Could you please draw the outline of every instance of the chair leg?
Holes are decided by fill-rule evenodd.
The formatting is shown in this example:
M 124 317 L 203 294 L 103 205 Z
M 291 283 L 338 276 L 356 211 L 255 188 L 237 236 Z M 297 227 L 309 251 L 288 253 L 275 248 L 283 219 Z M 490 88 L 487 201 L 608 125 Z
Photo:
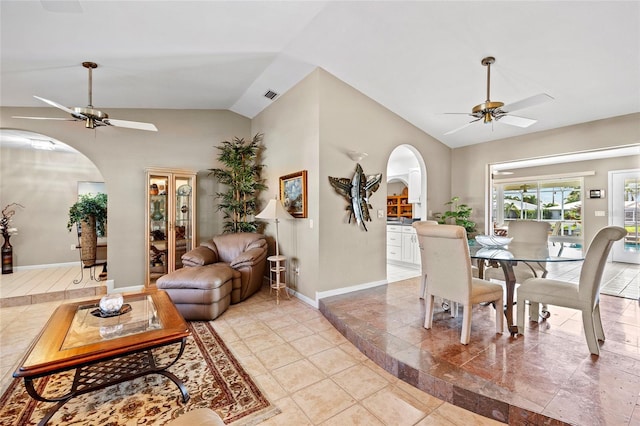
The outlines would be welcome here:
M 419 297 L 420 299 L 424 299 L 425 298 L 426 284 L 426 274 L 422 274 L 421 281 Z
M 602 324 L 599 307 L 599 304 L 596 304 L 593 314 L 594 321 L 594 325 L 596 337 L 599 340 L 604 342 L 605 340 L 605 336 Z
M 518 294 L 517 301 L 517 317 L 516 322 L 519 334 L 524 334 L 525 311 L 526 300 Z
M 590 310 L 583 310 L 582 312 L 583 326 L 588 346 L 590 353 L 595 355 L 599 355 L 599 347 L 594 326 L 594 313 Z
M 540 313 L 540 304 L 537 302 L 530 301 L 529 304 L 529 321 L 537 322 L 539 321 Z
M 501 334 L 503 333 L 504 329 L 504 319 L 505 317 L 503 311 L 499 308 L 504 305 L 503 304 L 503 298 L 501 297 L 500 299 L 495 301 L 496 305 L 496 333 Z
M 469 344 L 470 336 L 471 325 L 472 309 L 472 304 L 463 304 L 463 318 L 462 322 L 461 343 L 465 345 Z
M 425 298 L 426 304 L 426 310 L 425 314 L 424 327 L 427 329 L 431 329 L 432 325 L 433 318 L 434 296 L 430 294 L 426 294 Z

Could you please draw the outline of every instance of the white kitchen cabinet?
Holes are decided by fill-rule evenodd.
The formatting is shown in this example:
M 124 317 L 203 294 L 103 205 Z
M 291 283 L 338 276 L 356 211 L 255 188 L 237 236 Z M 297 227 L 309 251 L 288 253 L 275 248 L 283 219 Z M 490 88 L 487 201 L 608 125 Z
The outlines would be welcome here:
M 402 262 L 414 264 L 419 266 L 421 264 L 420 257 L 420 251 L 416 231 L 412 226 L 403 226 L 402 233 Z
M 402 261 L 402 226 L 396 225 L 387 225 L 387 260 L 398 261 Z
M 399 225 L 387 225 L 387 260 L 420 266 L 420 254 L 417 237 L 415 230 L 412 226 L 408 225 L 403 226 Z
M 421 176 L 420 169 L 416 168 L 410 168 L 408 175 L 408 203 L 420 203 L 421 189 Z

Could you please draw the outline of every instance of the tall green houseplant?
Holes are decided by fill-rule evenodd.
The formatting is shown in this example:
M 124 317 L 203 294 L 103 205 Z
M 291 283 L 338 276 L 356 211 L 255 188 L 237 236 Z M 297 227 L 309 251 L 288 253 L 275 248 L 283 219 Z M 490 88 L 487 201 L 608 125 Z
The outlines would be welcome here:
M 262 143 L 263 134 L 256 134 L 251 141 L 247 141 L 243 138 L 234 137 L 232 141 L 224 141 L 217 148 L 219 152 L 218 160 L 226 167 L 210 169 L 211 174 L 227 187 L 226 191 L 215 194 L 221 201 L 218 206 L 218 210 L 223 210 L 225 219 L 224 228 L 225 233 L 250 232 L 257 232 L 258 225 L 252 218 L 257 212 L 258 193 L 267 188 L 261 176 L 263 166 L 260 162 L 260 156 L 263 148 Z
M 472 208 L 465 204 L 459 204 L 459 197 L 456 196 L 444 205 L 450 205 L 450 210 L 443 213 L 436 213 L 435 216 L 440 224 L 445 224 L 449 223 L 464 227 L 466 230 L 469 238 L 473 237 L 476 231 L 476 223 L 470 220 L 470 217 L 472 212 Z
M 97 236 L 106 236 L 107 210 L 107 195 L 103 193 L 95 195 L 89 194 L 81 195 L 78 201 L 71 206 L 69 210 L 69 219 L 67 225 L 68 230 L 71 231 L 74 225 L 80 226 L 81 232 L 80 240 L 81 258 L 86 267 L 95 264 L 96 258 Z

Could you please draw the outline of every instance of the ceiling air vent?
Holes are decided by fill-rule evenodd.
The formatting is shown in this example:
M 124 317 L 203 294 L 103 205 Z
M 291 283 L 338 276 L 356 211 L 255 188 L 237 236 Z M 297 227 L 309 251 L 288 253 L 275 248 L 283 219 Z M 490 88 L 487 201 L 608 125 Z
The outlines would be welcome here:
M 265 97 L 270 99 L 271 100 L 278 96 L 278 93 L 271 91 L 273 90 L 268 90 L 264 95 Z

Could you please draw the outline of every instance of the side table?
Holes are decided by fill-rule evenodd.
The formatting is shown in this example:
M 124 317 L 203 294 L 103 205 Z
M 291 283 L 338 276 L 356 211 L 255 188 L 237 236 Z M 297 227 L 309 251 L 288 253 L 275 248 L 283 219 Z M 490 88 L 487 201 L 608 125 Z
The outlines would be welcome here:
M 279 293 L 282 288 L 289 299 L 290 299 L 286 283 L 281 281 L 281 273 L 286 272 L 286 268 L 284 264 L 286 260 L 286 256 L 280 255 L 270 256 L 266 259 L 270 262 L 270 272 L 269 276 L 270 284 L 270 290 L 276 290 L 276 301 L 279 305 Z M 272 274 L 275 274 L 275 281 L 274 283 Z

